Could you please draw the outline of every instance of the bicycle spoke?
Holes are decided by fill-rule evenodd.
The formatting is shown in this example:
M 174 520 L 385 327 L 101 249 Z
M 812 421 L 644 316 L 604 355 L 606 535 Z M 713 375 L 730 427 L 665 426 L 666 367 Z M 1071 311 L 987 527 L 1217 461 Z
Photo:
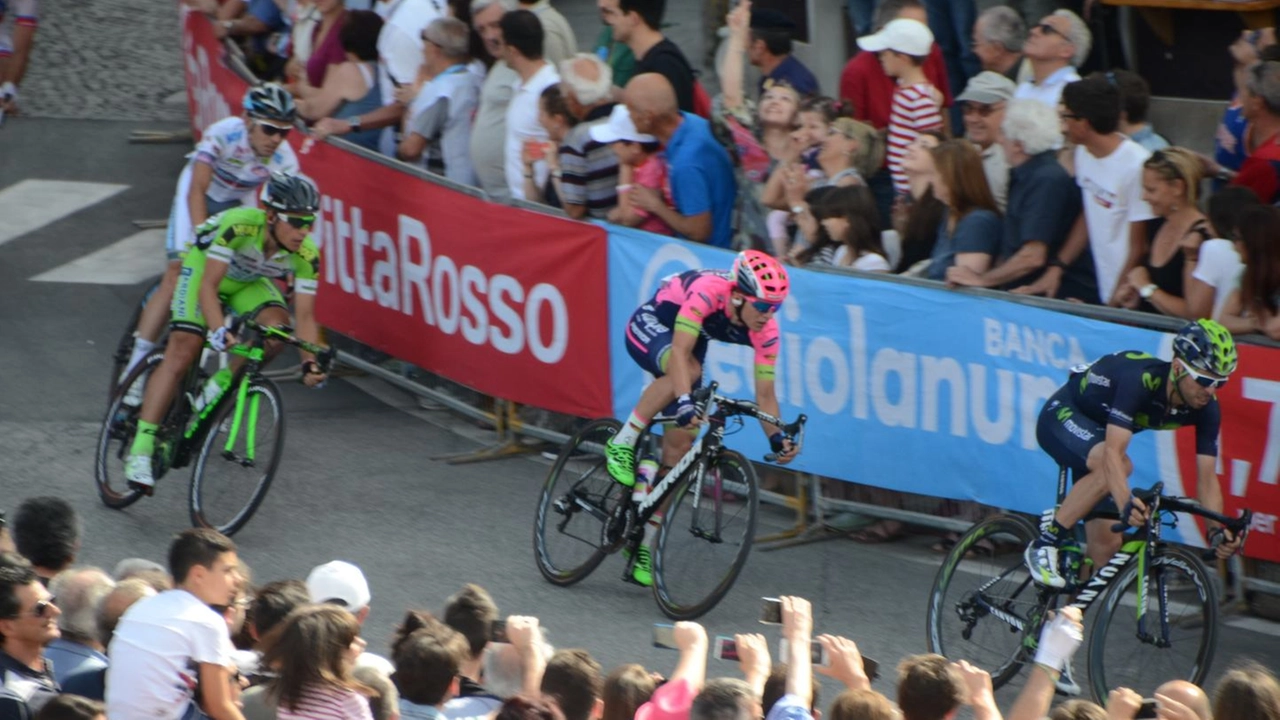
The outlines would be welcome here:
M 237 391 L 237 402 L 228 402 L 214 415 L 206 419 L 209 428 L 193 473 L 190 500 L 192 520 L 195 525 L 213 527 L 229 535 L 242 528 L 261 503 L 272 481 L 283 449 L 284 433 L 283 407 L 276 388 L 267 381 L 258 379 L 240 386 Z
M 618 423 L 610 419 L 595 421 L 578 432 L 561 451 L 550 471 L 540 499 L 534 529 L 535 556 L 541 573 L 553 583 L 567 585 L 578 581 L 595 569 L 607 553 L 607 533 L 617 503 L 629 501 L 629 493 L 611 478 L 605 470 L 604 443 L 617 431 Z

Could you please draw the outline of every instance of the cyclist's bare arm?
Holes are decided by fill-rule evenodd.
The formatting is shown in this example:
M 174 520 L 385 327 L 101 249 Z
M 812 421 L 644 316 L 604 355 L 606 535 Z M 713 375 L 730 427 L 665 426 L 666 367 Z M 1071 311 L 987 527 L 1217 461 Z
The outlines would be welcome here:
M 192 172 L 187 199 L 188 210 L 192 228 L 198 227 L 208 219 L 208 212 L 206 194 L 212 182 L 213 174 L 213 167 L 207 163 L 196 161 L 192 163 Z
M 671 378 L 673 391 L 676 397 L 690 393 L 692 389 L 695 378 L 693 351 L 699 336 L 695 334 L 677 329 L 674 333 L 666 370 L 667 375 Z
M 1223 512 L 1224 502 L 1220 483 L 1216 470 L 1217 456 L 1197 455 L 1197 499 L 1205 508 L 1219 514 Z M 1240 540 L 1223 527 L 1224 541 L 1217 549 L 1218 558 L 1228 558 L 1240 548 Z M 1210 533 L 1221 526 L 1216 521 L 1205 518 L 1206 525 Z
M 218 288 L 228 269 L 228 264 L 206 256 L 203 276 L 199 293 L 200 306 L 208 328 L 212 329 L 222 327 L 226 322 L 218 292 Z
M 1133 436 L 1133 432 L 1114 424 L 1107 424 L 1104 442 L 1102 476 L 1107 490 L 1116 503 L 1118 509 L 1123 509 L 1130 499 L 1126 458 L 1128 446 Z
M 295 310 L 296 332 L 297 337 L 312 344 L 320 344 L 320 327 L 315 317 L 315 294 L 295 294 L 294 301 Z M 303 362 L 316 360 L 315 355 L 299 347 L 299 353 Z
M 776 395 L 774 379 L 757 378 L 755 382 L 756 404 L 766 413 L 775 417 L 780 417 L 780 407 Z M 761 420 L 760 424 L 767 437 L 784 430 L 779 427 Z

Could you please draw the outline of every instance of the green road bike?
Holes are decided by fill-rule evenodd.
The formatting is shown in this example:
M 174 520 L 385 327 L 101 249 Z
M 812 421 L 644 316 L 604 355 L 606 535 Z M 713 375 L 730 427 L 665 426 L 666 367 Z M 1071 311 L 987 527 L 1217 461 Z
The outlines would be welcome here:
M 955 661 L 963 659 L 990 672 L 996 688 L 1011 680 L 1025 663 L 1032 661 L 1043 624 L 1051 611 L 1071 605 L 1084 612 L 1096 604 L 1099 608 L 1085 647 L 1090 688 L 1095 699 L 1103 703 L 1112 689 L 1125 686 L 1149 697 L 1159 684 L 1174 678 L 1201 684 L 1209 670 L 1217 644 L 1219 599 L 1215 581 L 1197 551 L 1161 541 L 1162 527 L 1177 527 L 1180 513 L 1217 521 L 1242 538 L 1247 531 L 1253 514 L 1248 509 L 1235 519 L 1208 510 L 1192 499 L 1163 495 L 1163 483 L 1132 494 L 1146 503 L 1151 516 L 1111 559 L 1087 580 L 1080 578 L 1083 550 L 1064 551 L 1062 575 L 1068 579 L 1067 588 L 1048 588 L 1034 582 L 1024 565 L 1022 551 L 1039 533 L 1036 523 L 1021 514 L 998 514 L 976 524 L 957 541 L 936 575 L 927 610 L 928 649 Z M 1109 512 L 1100 509 L 1086 518 L 1120 519 L 1113 506 Z M 1066 468 L 1059 474 L 1058 503 L 1066 496 Z M 1127 527 L 1117 522 L 1112 529 L 1119 533 Z M 1000 555 L 997 548 L 1015 551 Z
M 262 503 L 278 469 L 285 437 L 283 404 L 278 387 L 261 373 L 267 341 L 278 341 L 315 354 L 322 370 L 327 372 L 332 360 L 332 350 L 297 338 L 289 327 L 268 327 L 246 319 L 239 326 L 248 331 L 246 340 L 226 351 L 245 360 L 219 398 L 197 412 L 195 398 L 199 398 L 208 376 L 198 362 L 191 365 L 157 431 L 152 467 L 157 482 L 170 471 L 194 463 L 189 492 L 190 519 L 194 526 L 211 528 L 230 535 L 243 528 Z M 136 432 L 140 408 L 125 404 L 127 390 L 135 383 L 145 383 L 164 357 L 158 350 L 147 356 L 119 385 L 111 400 L 100 432 L 95 463 L 95 482 L 100 499 L 109 507 L 122 510 L 137 501 L 143 493 L 128 487 L 122 470 Z
M 590 575 L 608 555 L 624 549 L 629 553 L 622 580 L 632 583 L 632 571 L 647 523 L 665 509 L 654 547 L 653 592 L 661 611 L 672 619 L 689 620 L 707 613 L 728 593 L 745 564 L 753 542 L 758 502 L 758 480 L 751 464 L 744 456 L 723 446 L 727 421 L 750 417 L 778 426 L 800 451 L 806 417 L 802 415 L 791 425 L 760 410 L 756 403 L 717 395 L 715 382 L 692 394 L 709 429 L 639 503 L 633 500 L 631 490 L 616 482 L 606 471 L 605 444 L 622 426 L 613 418 L 598 419 L 586 425 L 563 446 L 548 475 L 538 505 L 533 538 L 537 564 L 544 577 L 554 585 L 569 586 Z M 674 416 L 656 416 L 640 437 L 637 447 L 655 449 L 658 443 L 652 427 L 675 420 Z

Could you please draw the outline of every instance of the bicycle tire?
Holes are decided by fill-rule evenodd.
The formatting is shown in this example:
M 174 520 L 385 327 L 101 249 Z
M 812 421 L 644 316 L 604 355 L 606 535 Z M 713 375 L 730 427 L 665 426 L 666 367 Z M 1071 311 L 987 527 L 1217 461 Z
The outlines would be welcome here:
M 1130 561 L 1116 577 L 1099 600 L 1100 611 L 1089 639 L 1089 670 L 1091 689 L 1096 700 L 1103 701 L 1113 687 L 1126 686 L 1150 698 L 1158 685 L 1168 680 L 1183 679 L 1199 685 L 1207 675 L 1216 649 L 1218 604 L 1213 577 L 1193 551 L 1174 546 L 1160 546 L 1150 568 L 1153 580 L 1147 614 L 1147 632 L 1159 632 L 1159 609 L 1160 595 L 1154 582 L 1156 573 L 1182 574 L 1189 582 L 1189 586 L 1168 589 L 1169 604 L 1183 607 L 1194 612 L 1175 616 L 1174 608 L 1170 609 L 1170 648 L 1157 648 L 1136 639 L 1136 614 L 1116 613 L 1121 608 L 1128 609 L 1136 593 L 1139 564 L 1137 557 Z M 1188 667 L 1173 654 L 1183 644 L 1172 638 L 1179 626 L 1185 628 L 1187 639 L 1198 635 L 1199 641 Z M 1124 653 L 1124 660 L 1109 652 L 1109 636 L 1121 645 L 1120 638 L 1126 638 L 1129 645 L 1145 651 L 1140 653 Z
M 95 486 L 102 502 L 109 508 L 124 509 L 143 497 L 141 492 L 129 489 L 123 475 L 123 462 L 126 458 L 136 430 L 137 416 L 142 407 L 131 407 L 124 404 L 127 389 L 137 382 L 146 382 L 146 377 L 163 361 L 163 353 L 156 350 L 143 359 L 116 389 L 110 401 L 100 430 L 95 458 Z M 112 477 L 119 474 L 118 482 Z
M 250 379 L 241 426 L 235 440 L 237 451 L 246 447 L 245 439 L 256 429 L 261 429 L 261 416 L 251 421 L 250 415 L 256 410 L 260 416 L 266 408 L 271 412 L 273 433 L 265 444 L 255 434 L 255 442 L 259 450 L 266 445 L 270 445 L 272 454 L 265 466 L 255 458 L 253 467 L 236 461 L 239 452 L 229 459 L 226 455 L 226 442 L 231 431 L 236 429 L 232 417 L 236 404 L 233 396 L 226 398 L 207 421 L 208 425 L 191 477 L 189 496 L 189 511 L 193 526 L 214 529 L 230 537 L 244 527 L 261 505 L 276 475 L 283 452 L 286 425 L 283 404 L 278 387 L 270 380 L 259 376 Z M 255 479 L 247 500 L 229 503 L 239 508 L 227 520 L 221 521 L 223 513 L 212 510 L 213 496 L 223 490 L 222 485 L 239 485 L 240 480 L 221 481 L 222 470 L 231 469 L 236 476 L 238 470 L 252 470 L 250 477 L 257 476 L 256 468 L 262 468 L 262 474 Z M 235 393 L 237 386 L 233 386 L 227 393 Z
M 617 538 L 607 537 L 610 524 L 584 509 L 576 500 L 592 503 L 606 518 L 613 516 L 619 502 L 630 502 L 630 492 L 614 480 L 606 471 L 603 444 L 621 428 L 621 423 L 613 418 L 601 418 L 589 423 L 571 437 L 562 448 L 549 472 L 541 493 L 535 518 L 533 540 L 535 558 L 539 571 L 551 583 L 560 586 L 568 586 L 580 581 L 592 573 L 616 545 Z M 560 559 L 559 542 L 561 536 L 575 540 L 590 548 L 581 559 Z M 581 531 L 566 532 L 567 525 L 579 517 L 583 519 Z
M 150 284 L 136 305 L 121 337 L 118 342 L 113 359 L 112 372 L 109 379 L 108 394 L 109 403 L 114 396 L 125 366 L 132 355 L 138 321 L 146 304 L 158 289 L 162 281 L 162 277 L 158 277 Z M 166 329 L 157 343 L 157 348 L 163 348 L 163 335 L 167 335 Z
M 939 569 L 930 592 L 926 624 L 928 649 L 953 661 L 965 660 L 991 674 L 993 686 L 999 688 L 1018 673 L 1024 661 L 1023 640 L 1027 630 L 1018 633 L 1012 624 L 991 613 L 985 606 L 993 600 L 1003 604 L 1002 611 L 1018 617 L 1017 608 L 1024 607 L 1020 618 L 1029 626 L 1035 625 L 1033 614 L 1040 611 L 1038 590 L 1024 567 L 1021 552 L 1039 533 L 1029 520 L 1017 515 L 1001 514 L 984 519 L 972 526 L 954 545 Z M 1011 640 L 1008 649 L 990 649 L 972 639 L 980 623 L 984 640 L 993 635 Z M 1019 551 L 1013 557 L 1000 558 L 996 552 L 1000 546 L 1011 544 Z M 986 559 L 965 557 L 984 548 L 977 543 L 985 540 L 990 553 Z M 984 605 L 974 605 L 979 589 Z M 960 581 L 971 576 L 977 579 L 972 583 Z M 1019 602 L 1025 596 L 1030 602 Z
M 716 606 L 732 587 L 748 559 L 753 541 L 758 510 L 758 479 L 750 462 L 738 452 L 722 449 L 704 474 L 703 489 L 698 490 L 696 473 L 691 473 L 674 494 L 658 533 L 654 555 L 654 594 L 659 607 L 667 617 L 677 620 L 690 620 L 701 616 Z M 709 577 L 704 573 L 692 570 L 688 558 L 705 546 L 715 547 L 730 544 L 717 529 L 718 541 L 712 541 L 698 534 L 699 530 L 705 531 L 699 523 L 712 518 L 726 526 L 738 518 L 742 518 L 742 534 L 726 571 L 709 590 L 687 589 L 683 585 L 698 586 L 692 579 Z M 676 549 L 677 539 L 686 537 L 683 528 L 686 513 L 689 521 L 688 535 L 695 539 L 688 552 Z M 726 519 L 727 510 L 736 505 L 739 511 Z M 678 571 L 689 573 L 694 577 L 678 577 Z M 705 512 L 709 502 L 711 513 Z

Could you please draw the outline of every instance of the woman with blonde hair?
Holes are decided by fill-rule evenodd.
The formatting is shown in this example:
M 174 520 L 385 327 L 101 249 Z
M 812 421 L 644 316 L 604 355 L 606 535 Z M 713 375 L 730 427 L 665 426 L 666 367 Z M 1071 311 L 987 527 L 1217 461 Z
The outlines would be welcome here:
M 1156 217 L 1149 221 L 1148 234 L 1152 239 L 1140 264 L 1131 269 L 1127 277 L 1128 285 L 1122 290 L 1120 301 L 1122 306 L 1194 320 L 1184 293 L 1196 267 L 1200 245 L 1214 236 L 1205 216 L 1197 207 L 1199 183 L 1202 177 L 1202 165 L 1198 155 L 1179 146 L 1155 151 L 1145 162 L 1142 175 L 1143 197 Z
M 359 637 L 359 624 L 355 616 L 343 608 L 329 604 L 305 605 L 295 610 L 264 639 L 263 665 L 273 669 L 278 676 L 270 682 L 268 691 L 277 704 L 277 717 L 281 720 L 329 720 L 335 716 L 356 720 L 372 720 L 367 688 L 355 681 L 352 672 L 355 661 L 366 645 Z
M 935 280 L 944 280 L 947 268 L 953 265 L 966 267 L 980 274 L 988 269 L 999 250 L 1003 229 L 995 201 L 984 172 L 981 157 L 975 146 L 967 140 L 955 139 L 941 142 L 932 152 L 936 170 L 932 188 L 934 194 L 947 208 L 937 231 L 937 235 L 926 277 Z

